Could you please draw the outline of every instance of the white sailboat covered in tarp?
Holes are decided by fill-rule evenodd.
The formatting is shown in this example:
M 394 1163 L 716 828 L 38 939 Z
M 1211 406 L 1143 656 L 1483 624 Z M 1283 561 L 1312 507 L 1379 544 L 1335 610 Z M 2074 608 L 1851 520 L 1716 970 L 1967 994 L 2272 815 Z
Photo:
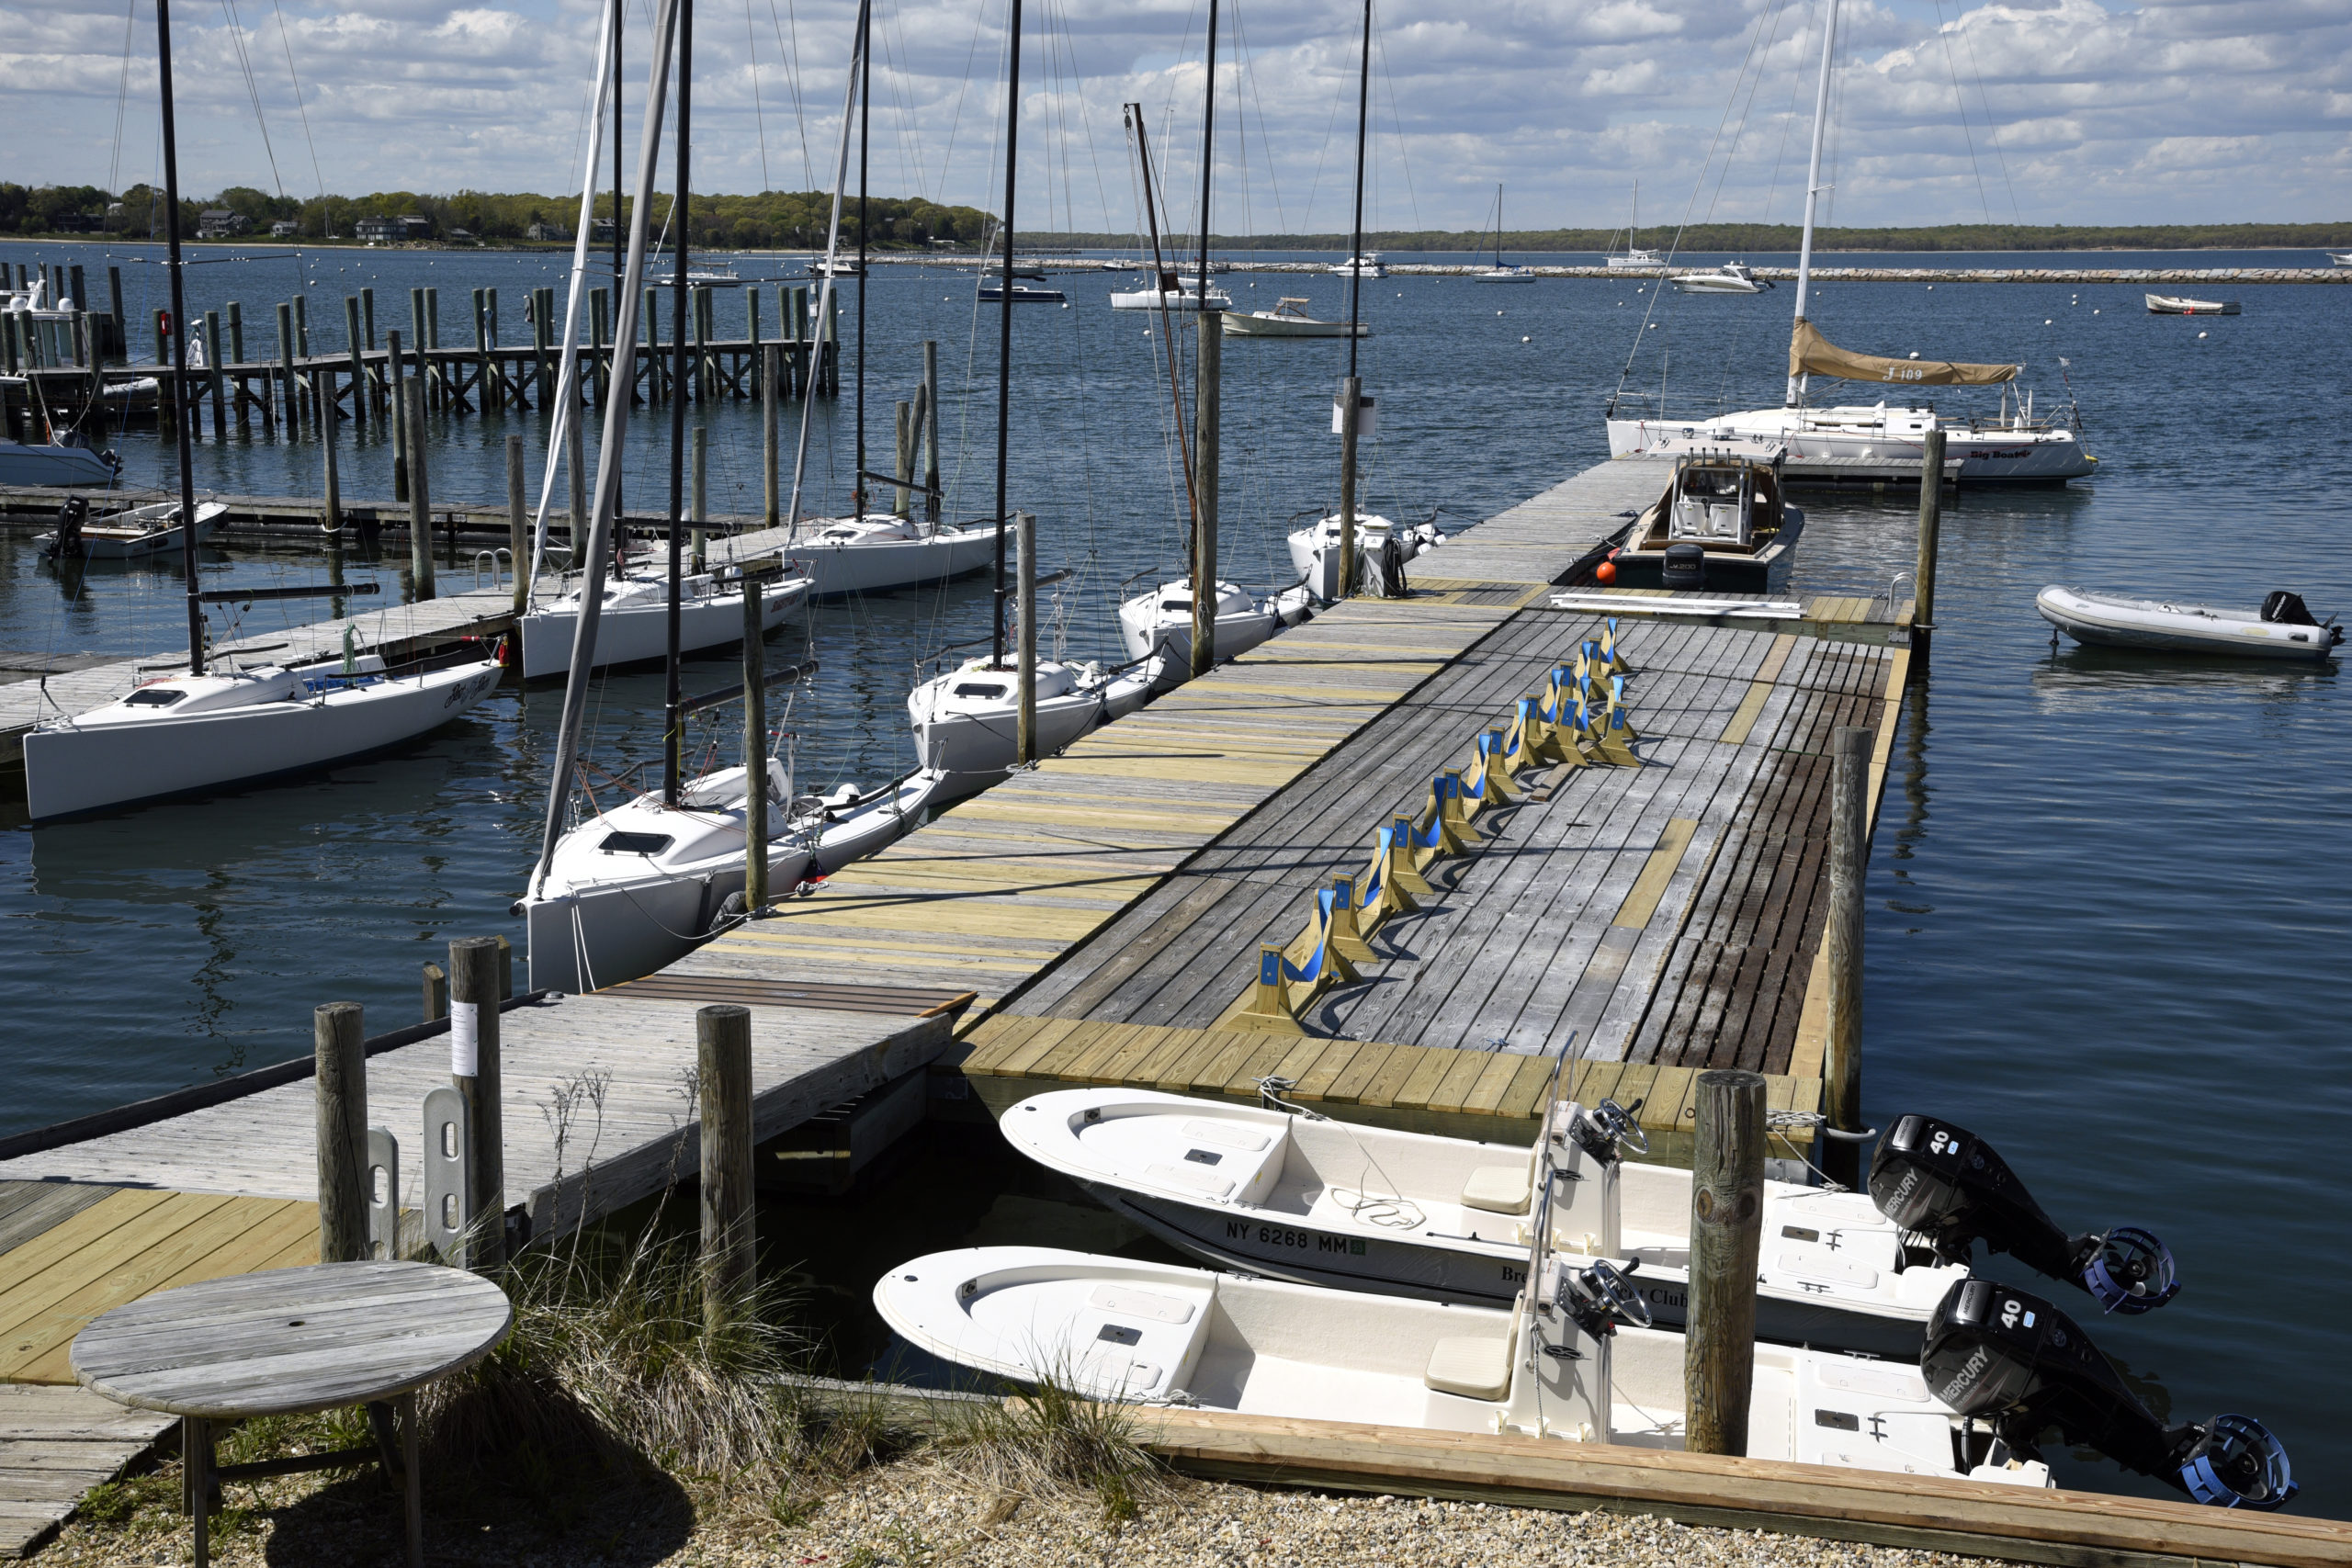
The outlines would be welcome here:
M 1695 441 L 1721 447 L 1781 448 L 1792 462 L 1920 460 L 1929 431 L 1946 433 L 1946 460 L 1956 463 L 1959 483 L 2057 482 L 2091 474 L 2097 466 L 2069 424 L 2035 417 L 2031 394 L 2004 395 L 1993 417 L 1946 420 L 1934 408 L 1884 397 L 1872 403 L 1812 407 L 1805 400 L 1811 377 L 1819 377 L 1900 389 L 1935 386 L 2003 386 L 2015 382 L 2023 367 L 1887 356 L 1851 351 L 1831 344 L 1807 317 L 1813 250 L 1837 37 L 1838 0 L 1831 0 L 1826 15 L 1784 402 L 1780 408 L 1675 417 L 1662 406 L 1647 414 L 1622 412 L 1635 400 L 1622 389 L 1611 403 L 1606 423 L 1611 457 L 1641 454 Z

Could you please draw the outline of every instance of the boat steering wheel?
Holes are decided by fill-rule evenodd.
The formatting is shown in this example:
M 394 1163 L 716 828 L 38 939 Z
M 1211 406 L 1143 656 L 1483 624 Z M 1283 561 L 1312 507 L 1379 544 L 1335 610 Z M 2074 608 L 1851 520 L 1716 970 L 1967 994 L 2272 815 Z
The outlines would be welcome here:
M 1597 1310 L 1608 1316 L 1619 1318 L 1633 1326 L 1646 1328 L 1652 1326 L 1652 1313 L 1639 1292 L 1618 1266 L 1606 1260 L 1597 1260 L 1577 1275 L 1580 1285 Z

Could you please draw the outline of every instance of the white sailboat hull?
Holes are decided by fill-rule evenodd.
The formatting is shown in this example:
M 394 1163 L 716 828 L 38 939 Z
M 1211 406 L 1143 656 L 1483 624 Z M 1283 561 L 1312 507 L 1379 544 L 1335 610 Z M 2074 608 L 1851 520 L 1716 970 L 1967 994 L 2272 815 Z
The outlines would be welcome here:
M 1269 338 L 1343 338 L 1349 335 L 1349 323 L 1284 316 L 1266 311 L 1243 313 L 1227 311 L 1223 318 L 1222 329 L 1226 336 Z M 1354 333 L 1359 339 L 1373 336 L 1370 326 L 1359 323 Z
M 648 662 L 667 658 L 667 605 L 657 599 L 642 603 L 604 606 L 598 615 L 594 668 Z M 563 675 L 569 671 L 578 620 L 577 608 L 566 604 L 535 609 L 520 617 L 523 672 L 526 681 Z M 744 610 L 741 592 L 689 598 L 681 604 L 679 647 L 683 655 L 739 643 L 743 637 Z M 763 592 L 762 616 L 763 629 L 773 631 L 808 593 L 806 581 L 787 578 Z
M 1716 441 L 1736 453 L 1747 447 L 1760 456 L 1779 446 L 1792 461 L 1822 460 L 1920 459 L 1925 431 L 1934 426 L 1918 420 L 1892 419 L 1881 426 L 1860 418 L 1878 411 L 1857 410 L 1768 410 L 1691 420 L 1612 419 L 1606 422 L 1611 457 L 1627 457 L 1693 439 Z M 1946 425 L 1947 460 L 1958 459 L 1960 483 L 2054 482 L 2092 475 L 2098 464 L 2069 430 L 2041 427 L 1979 432 Z
M 107 516 L 85 524 L 73 554 L 88 560 L 142 559 L 183 551 L 183 530 L 175 520 L 179 509 L 176 502 L 164 502 Z M 197 537 L 199 544 L 211 537 L 228 507 L 222 502 L 200 502 L 197 509 Z M 36 542 L 54 557 L 59 535 L 54 531 L 39 536 Z
M 1017 715 L 1010 699 L 983 703 L 955 700 L 945 694 L 956 676 L 950 675 L 919 685 L 909 696 L 909 710 L 922 767 L 953 776 L 943 796 L 969 794 L 1007 774 L 1018 759 Z M 1148 666 L 1102 679 L 1090 679 L 1061 694 L 1038 698 L 1035 711 L 1036 748 L 1039 756 L 1056 754 L 1100 726 L 1140 708 L 1152 694 L 1152 670 Z M 995 679 L 1010 688 L 1014 677 L 1007 671 Z
M 994 529 L 944 529 L 917 539 L 834 545 L 804 539 L 794 543 L 789 551 L 794 570 L 809 578 L 810 591 L 820 597 L 882 592 L 937 582 L 984 570 L 994 562 L 995 536 Z
M 377 752 L 410 741 L 465 712 L 497 684 L 502 670 L 493 661 L 479 661 L 361 686 L 332 688 L 320 694 L 173 716 L 163 713 L 128 722 L 68 721 L 32 731 L 24 738 L 28 812 L 35 822 L 219 790 L 249 787 Z

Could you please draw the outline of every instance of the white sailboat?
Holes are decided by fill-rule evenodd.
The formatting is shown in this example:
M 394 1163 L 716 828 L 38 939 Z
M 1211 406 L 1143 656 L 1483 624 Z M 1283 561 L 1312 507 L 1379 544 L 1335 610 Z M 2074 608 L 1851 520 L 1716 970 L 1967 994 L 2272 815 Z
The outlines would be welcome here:
M 601 615 L 592 670 L 661 660 L 667 656 L 669 618 L 669 574 L 642 569 L 616 574 L 599 584 Z M 688 575 L 680 586 L 679 650 L 693 653 L 740 644 L 744 633 L 743 585 L 740 575 L 708 572 Z M 528 680 L 563 675 L 570 670 L 586 587 L 584 583 L 532 607 L 518 618 L 524 677 Z M 793 576 L 762 581 L 758 588 L 763 628 L 772 631 L 806 600 L 811 585 L 808 577 Z
M 1638 180 L 1633 186 L 1633 207 L 1627 232 L 1627 250 L 1622 254 L 1612 251 L 1604 257 L 1605 265 L 1611 269 L 1660 270 L 1667 265 L 1664 259 L 1654 252 L 1638 246 Z
M 955 776 L 950 792 L 967 795 L 1003 777 L 1018 762 L 1018 671 L 1011 660 L 976 656 L 911 690 L 907 705 L 922 766 Z M 1035 664 L 1035 747 L 1040 757 L 1058 752 L 1093 729 L 1132 713 L 1148 700 L 1154 690 L 1154 671 L 1148 666 L 1115 666 L 1047 660 Z
M 824 598 L 867 592 L 880 592 L 950 580 L 987 569 L 994 558 L 994 526 L 935 524 L 888 513 L 867 513 L 860 516 L 809 520 L 790 542 L 793 570 L 807 580 L 812 593 Z
M 1505 265 L 1502 259 L 1502 185 L 1498 182 L 1496 196 L 1495 258 L 1493 267 L 1471 275 L 1475 281 L 1489 283 L 1526 283 L 1535 281 L 1536 275 L 1527 267 Z
M 1159 274 L 1159 288 L 1112 292 L 1109 299 L 1112 310 L 1139 310 L 1197 312 L 1204 309 L 1202 288 L 1197 281 L 1186 282 L 1170 271 Z M 1205 292 L 1206 309 L 1220 311 L 1232 310 L 1233 300 L 1225 289 L 1211 285 Z
M 1837 36 L 1838 0 L 1830 0 L 1825 21 L 1784 403 L 1778 408 L 1674 418 L 1660 406 L 1656 414 L 1626 416 L 1618 411 L 1626 394 L 1612 398 L 1605 423 L 1611 457 L 1626 457 L 1694 440 L 1719 447 L 1782 448 L 1792 462 L 1920 460 L 1928 431 L 1945 432 L 1947 462 L 1956 461 L 1959 483 L 2059 482 L 2094 473 L 2097 464 L 2067 424 L 2034 418 L 2030 393 L 2013 400 L 2005 389 L 1995 416 L 1948 421 L 1930 406 L 1913 404 L 1808 406 L 1804 398 L 1812 376 L 1898 388 L 2010 385 L 2023 367 L 1879 356 L 1848 351 L 1829 343 L 1807 317 L 1813 247 Z
M 1172 686 L 1188 677 L 1193 665 L 1193 592 L 1190 580 L 1169 581 L 1125 601 L 1119 612 L 1123 642 L 1130 660 L 1159 659 L 1163 686 Z M 1241 656 L 1286 626 L 1302 624 L 1313 611 L 1313 598 L 1302 585 L 1261 600 L 1231 582 L 1220 580 L 1216 585 L 1217 599 L 1212 646 L 1219 663 Z

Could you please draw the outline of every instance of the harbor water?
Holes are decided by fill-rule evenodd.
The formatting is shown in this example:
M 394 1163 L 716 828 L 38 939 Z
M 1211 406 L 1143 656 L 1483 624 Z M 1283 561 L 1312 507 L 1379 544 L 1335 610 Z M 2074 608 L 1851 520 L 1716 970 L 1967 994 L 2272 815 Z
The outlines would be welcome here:
M 2040 412 L 2064 409 L 2063 355 L 2098 477 L 2060 489 L 1966 493 L 1946 503 L 1933 662 L 1905 699 L 1871 867 L 1864 1081 L 1869 1120 L 1929 1109 L 1989 1138 L 2070 1231 L 2144 1224 L 2175 1248 L 2186 1288 L 2158 1314 L 2102 1321 L 2085 1295 L 2058 1300 L 2176 1420 L 2255 1414 L 2286 1441 L 2312 1514 L 2352 1510 L 2334 1285 L 2352 1263 L 2328 1185 L 2352 1100 L 2352 1066 L 2335 1034 L 2352 997 L 2339 952 L 2352 874 L 2351 704 L 2340 671 L 2054 649 L 2031 600 L 2053 581 L 2251 607 L 2271 588 L 2295 589 L 2323 615 L 2352 609 L 2352 456 L 2345 445 L 2352 289 L 2238 287 L 2239 318 L 2154 318 L 2127 286 L 1829 284 L 1810 312 L 1832 341 L 1870 353 L 2024 362 Z M 418 970 L 453 935 L 504 931 L 535 849 L 560 694 L 511 685 L 414 750 L 303 784 L 0 837 L 0 916 L 8 936 L 6 1134 L 305 1052 L 316 1001 L 362 999 L 374 1032 L 417 1017 Z M 1791 296 L 1668 298 L 1655 311 L 1643 279 L 1552 280 L 1517 288 L 1408 276 L 1365 284 L 1363 370 L 1381 419 L 1368 458 L 1373 509 L 1461 526 L 1606 457 L 1601 413 L 1638 339 L 1634 389 L 1692 413 L 1778 401 Z M 1133 275 L 1055 274 L 1071 304 L 1019 307 L 1012 394 L 1012 503 L 1039 513 L 1045 565 L 1079 569 L 1056 607 L 1072 655 L 1110 652 L 1119 583 L 1177 559 L 1182 507 L 1153 323 L 1105 303 Z M 919 660 L 989 631 L 988 581 L 817 608 L 776 641 L 823 661 L 787 719 L 804 781 L 873 780 L 912 761 L 902 705 Z M 1230 576 L 1264 589 L 1284 577 L 1282 535 L 1336 498 L 1329 406 L 1344 344 L 1228 340 L 1224 346 L 1225 559 Z M 975 1197 L 928 1232 L 876 1226 L 905 1196 L 808 1219 L 771 1210 L 768 1244 L 841 1292 L 844 1359 L 869 1354 L 862 1284 L 900 1251 L 985 1239 L 1131 1247 L 1136 1238 L 959 1133 L 914 1156 Z M 912 395 L 923 338 L 941 343 L 948 516 L 990 509 L 996 329 L 964 273 L 877 267 L 867 294 L 869 467 L 887 461 L 891 401 Z M 488 254 L 343 252 L 190 269 L 198 299 L 243 299 L 250 353 L 269 303 L 309 288 L 315 344 L 340 345 L 341 295 L 372 280 L 382 325 L 405 322 L 408 287 L 437 283 L 449 342 L 452 298 L 495 283 L 513 343 L 526 287 L 559 281 L 561 259 Z M 21 535 L 0 540 L 0 649 L 171 657 L 185 623 L 175 565 L 60 576 Z M 1914 562 L 1913 507 L 1902 498 L 1814 495 L 1787 592 L 1878 593 Z M 435 422 L 435 495 L 495 499 L 509 432 L 543 441 L 537 412 Z M 319 449 L 255 438 L 196 448 L 198 486 L 234 492 L 314 492 Z M 660 675 L 607 679 L 593 704 L 596 765 L 613 774 L 658 754 Z M 710 424 L 715 510 L 757 511 L 759 427 L 752 404 L 689 408 Z M 849 398 L 813 409 L 811 506 L 839 508 L 854 450 Z M 624 460 L 633 510 L 665 503 L 667 409 L 639 410 Z M 1233 274 L 1221 280 L 1245 310 L 1305 293 L 1321 316 L 1344 310 L 1341 279 Z M 316 556 L 208 553 L 207 584 L 317 581 Z M 343 437 L 345 494 L 389 495 L 389 452 L 373 429 Z M 133 483 L 162 482 L 171 450 L 138 432 L 114 437 Z M 2299 257 L 2260 254 L 2162 258 L 2175 265 L 2295 265 Z M 2106 1466 L 2066 1462 L 2069 1480 L 2151 1491 Z M 2145 258 L 2042 255 L 2007 265 L 2143 265 Z M 44 246 L 38 258 L 104 267 L 96 247 Z M 689 691 L 728 683 L 723 660 L 695 662 Z M 741 298 L 719 294 L 722 332 L 741 332 Z

